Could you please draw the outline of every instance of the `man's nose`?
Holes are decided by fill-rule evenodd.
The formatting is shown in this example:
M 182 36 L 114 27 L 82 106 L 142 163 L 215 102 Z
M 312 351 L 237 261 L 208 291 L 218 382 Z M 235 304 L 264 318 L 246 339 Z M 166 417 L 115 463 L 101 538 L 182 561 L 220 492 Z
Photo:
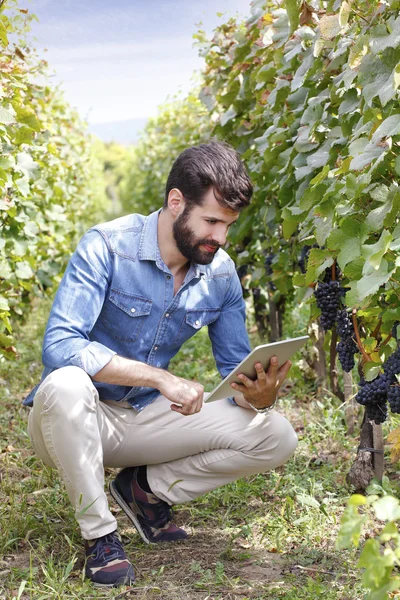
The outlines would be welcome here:
M 219 246 L 222 246 L 226 244 L 227 231 L 226 231 L 222 229 L 215 232 L 213 238 L 215 242 L 219 244 Z

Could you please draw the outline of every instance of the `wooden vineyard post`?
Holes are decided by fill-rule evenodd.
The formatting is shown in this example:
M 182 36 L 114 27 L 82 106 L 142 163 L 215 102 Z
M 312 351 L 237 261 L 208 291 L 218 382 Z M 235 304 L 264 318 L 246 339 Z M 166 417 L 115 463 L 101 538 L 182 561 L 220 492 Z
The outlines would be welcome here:
M 330 379 L 331 389 L 334 394 L 343 402 L 345 398 L 343 392 L 339 387 L 337 366 L 336 362 L 337 354 L 336 348 L 337 344 L 337 332 L 335 326 L 332 331 L 330 347 Z
M 353 434 L 355 429 L 356 407 L 354 399 L 352 374 L 350 373 L 343 372 L 344 397 L 345 405 L 345 418 L 347 430 L 347 434 Z
M 314 368 L 317 374 L 318 388 L 319 392 L 327 387 L 327 372 L 326 355 L 324 347 L 325 334 L 322 328 L 318 324 L 317 333 L 317 338 L 314 344 L 317 351 L 317 356 L 316 360 L 314 364 Z
M 368 420 L 365 412 L 361 429 L 360 442 L 356 458 L 346 478 L 347 482 L 354 487 L 357 493 L 364 493 L 373 477 L 375 477 L 381 484 L 384 470 L 384 449 L 382 429 L 382 424 L 377 425 Z
M 373 433 L 373 427 L 371 423 L 366 417 L 366 412 L 365 412 L 361 429 L 360 438 L 360 443 L 355 461 L 354 461 L 346 478 L 347 483 L 355 488 L 356 493 L 364 493 L 374 475 L 373 456 Z
M 373 447 L 375 451 L 373 456 L 374 472 L 375 477 L 381 484 L 382 480 L 384 471 L 384 443 L 383 438 L 382 425 L 373 423 Z

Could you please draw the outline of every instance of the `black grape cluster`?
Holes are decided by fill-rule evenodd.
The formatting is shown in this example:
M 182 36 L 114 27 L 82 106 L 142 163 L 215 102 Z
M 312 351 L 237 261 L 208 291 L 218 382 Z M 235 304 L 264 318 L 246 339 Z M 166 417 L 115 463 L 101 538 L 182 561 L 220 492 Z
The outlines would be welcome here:
M 332 329 L 336 322 L 336 316 L 340 305 L 340 301 L 342 294 L 342 289 L 338 281 L 330 281 L 328 282 L 320 282 L 314 291 L 317 305 L 321 312 L 320 323 L 321 321 L 321 327 L 326 331 Z
M 396 382 L 397 384 L 396 374 L 400 374 L 400 346 L 386 361 L 383 366 L 384 372 L 388 379 L 390 385 Z
M 375 421 L 376 424 L 381 424 L 386 421 L 388 414 L 387 406 L 386 402 L 382 403 L 379 403 L 372 405 L 366 407 L 367 418 L 371 421 Z
M 373 380 L 369 382 L 362 380 L 360 382 L 359 390 L 356 396 L 356 401 L 363 406 L 371 406 L 377 404 L 386 404 L 388 383 L 386 375 L 381 373 Z
M 387 417 L 387 400 L 393 413 L 400 413 L 400 387 L 396 375 L 400 373 L 400 346 L 387 360 L 383 366 L 383 372 L 370 382 L 362 380 L 355 400 L 360 404 L 366 407 L 367 415 L 368 419 L 374 420 L 376 424 L 383 423 Z
M 352 321 L 350 319 L 346 309 L 342 308 L 341 297 L 345 294 L 345 290 L 340 284 L 338 280 L 332 281 L 332 268 L 329 267 L 325 272 L 324 281 L 318 283 L 317 287 L 314 291 L 317 305 L 321 311 L 320 323 L 322 328 L 326 331 L 333 328 L 336 324 L 340 340 L 336 347 L 338 354 L 339 360 L 345 372 L 349 372 L 355 367 L 355 355 L 359 350 L 354 338 L 355 333 Z M 335 265 L 336 278 L 340 280 L 341 274 L 340 269 Z
M 389 386 L 388 395 L 388 402 L 392 412 L 396 414 L 400 414 L 400 384 L 397 384 Z
M 300 259 L 299 257 L 298 263 L 301 273 L 306 273 L 307 267 L 307 263 L 310 251 L 313 248 L 319 248 L 318 244 L 315 244 L 311 246 L 309 245 L 304 245 L 301 250 Z
M 337 351 L 339 360 L 344 371 L 348 373 L 351 372 L 355 365 L 355 354 L 359 352 L 357 344 L 354 342 L 353 338 L 350 337 L 345 340 L 341 340 L 337 345 Z
M 338 310 L 336 318 L 337 330 L 338 335 L 343 339 L 347 339 L 354 335 L 354 329 L 353 324 L 346 309 Z
M 387 360 L 383 367 L 385 375 L 387 376 L 388 382 L 388 401 L 392 412 L 400 415 L 400 387 L 396 375 L 400 373 L 400 348 L 397 349 Z
M 271 265 L 272 265 L 275 254 L 269 253 L 271 254 L 267 254 L 265 258 L 264 264 L 267 275 L 272 275 L 273 273 L 273 271 Z
M 361 380 L 359 390 L 356 396 L 356 401 L 360 404 L 366 407 L 367 419 L 375 421 L 376 424 L 382 424 L 387 418 L 387 392 L 388 384 L 386 374 L 381 374 L 372 381 L 368 382 Z
M 344 309 L 338 311 L 336 317 L 337 332 L 341 339 L 337 346 L 338 357 L 342 367 L 345 372 L 351 372 L 355 365 L 355 354 L 359 352 L 358 347 L 354 340 L 354 336 L 355 334 L 353 324 L 346 310 Z
M 275 257 L 275 254 L 271 253 L 267 254 L 264 263 L 266 273 L 268 277 L 272 276 L 273 274 L 272 264 Z M 274 283 L 273 282 L 269 280 L 268 282 L 268 286 L 271 291 L 275 291 L 277 289 Z
M 301 273 L 306 273 L 306 265 L 308 258 L 309 252 L 312 246 L 306 245 L 302 247 L 301 252 L 300 258 L 298 261 L 298 263 Z

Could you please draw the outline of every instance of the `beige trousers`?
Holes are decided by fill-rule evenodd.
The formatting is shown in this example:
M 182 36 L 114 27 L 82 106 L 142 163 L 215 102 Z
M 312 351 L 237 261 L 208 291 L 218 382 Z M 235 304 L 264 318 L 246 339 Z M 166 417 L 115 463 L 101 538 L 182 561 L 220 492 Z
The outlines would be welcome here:
M 114 531 L 118 525 L 110 511 L 104 487 L 104 467 L 120 467 L 148 465 L 147 474 L 150 487 L 158 497 L 170 504 L 186 502 L 241 477 L 273 469 L 287 461 L 297 446 L 297 437 L 290 423 L 276 411 L 263 415 L 251 410 L 232 405 L 226 400 L 205 404 L 200 412 L 191 416 L 183 416 L 171 410 L 169 401 L 162 395 L 139 413 L 127 405 L 99 400 L 97 391 L 88 375 L 80 368 L 71 366 L 56 370 L 47 377 L 37 391 L 29 417 L 28 431 L 35 452 L 46 464 L 57 469 L 64 482 L 84 539 L 93 539 Z

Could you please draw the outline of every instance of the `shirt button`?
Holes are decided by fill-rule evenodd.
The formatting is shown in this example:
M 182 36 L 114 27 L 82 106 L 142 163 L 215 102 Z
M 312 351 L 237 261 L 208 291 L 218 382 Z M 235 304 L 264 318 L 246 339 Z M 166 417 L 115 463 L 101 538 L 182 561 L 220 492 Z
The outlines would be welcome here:
M 169 313 L 166 313 L 165 317 L 168 318 L 170 316 Z
M 198 320 L 196 320 L 195 323 L 196 326 L 199 326 L 200 325 L 200 321 Z
M 167 275 L 166 277 L 168 281 L 169 280 L 171 279 L 171 275 Z
M 135 313 L 136 311 L 136 309 L 134 308 L 132 308 L 130 309 L 132 313 Z
M 154 351 L 157 351 L 158 349 L 158 348 L 156 345 L 154 348 Z

